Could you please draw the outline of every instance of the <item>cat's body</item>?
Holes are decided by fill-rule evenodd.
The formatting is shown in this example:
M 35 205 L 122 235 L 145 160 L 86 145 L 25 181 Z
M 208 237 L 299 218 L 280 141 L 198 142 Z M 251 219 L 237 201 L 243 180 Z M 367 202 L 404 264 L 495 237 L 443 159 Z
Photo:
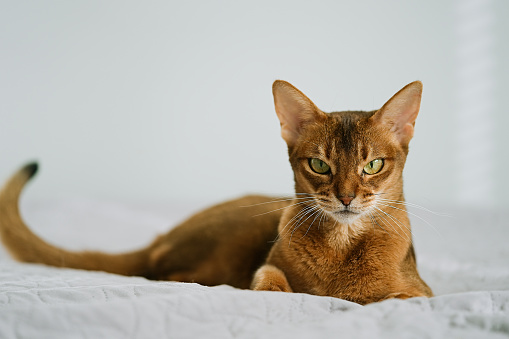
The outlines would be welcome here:
M 99 270 L 128 275 L 139 275 L 154 279 L 195 282 L 207 285 L 227 284 L 241 288 L 306 293 L 338 297 L 363 304 L 396 297 L 432 296 L 431 290 L 421 279 L 417 271 L 409 221 L 405 208 L 402 187 L 402 172 L 420 103 L 422 86 L 418 81 L 410 84 L 400 91 L 378 111 L 323 113 L 302 93 L 285 81 L 276 81 L 273 88 L 276 110 L 282 126 L 282 135 L 288 145 L 290 160 L 294 173 L 296 194 L 293 199 L 277 199 L 260 196 L 249 196 L 212 207 L 193 216 L 142 250 L 118 255 L 93 252 L 69 252 L 48 244 L 31 232 L 20 217 L 17 204 L 23 186 L 36 171 L 36 165 L 29 165 L 17 173 L 0 192 L 0 234 L 5 245 L 16 258 L 22 261 L 50 264 L 56 266 Z

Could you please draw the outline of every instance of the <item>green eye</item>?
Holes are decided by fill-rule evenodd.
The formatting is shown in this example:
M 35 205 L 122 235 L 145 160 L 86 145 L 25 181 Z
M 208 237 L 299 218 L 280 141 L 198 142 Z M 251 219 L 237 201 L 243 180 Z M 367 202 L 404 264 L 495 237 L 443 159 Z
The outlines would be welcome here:
M 312 170 L 317 173 L 320 174 L 325 174 L 329 172 L 330 171 L 330 167 L 323 161 L 319 159 L 315 158 L 311 158 L 310 160 L 309 158 L 309 164 Z
M 371 175 L 380 172 L 380 171 L 383 167 L 384 163 L 383 159 L 375 159 L 368 163 L 363 169 L 364 173 Z

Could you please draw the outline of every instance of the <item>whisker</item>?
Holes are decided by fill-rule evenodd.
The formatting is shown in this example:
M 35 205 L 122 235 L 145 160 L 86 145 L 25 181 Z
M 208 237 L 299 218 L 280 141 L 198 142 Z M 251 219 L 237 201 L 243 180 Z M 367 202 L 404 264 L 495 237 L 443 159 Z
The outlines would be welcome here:
M 297 226 L 293 228 L 291 236 L 293 236 L 294 232 L 303 224 L 316 213 L 319 209 L 319 207 L 317 206 L 313 206 L 310 210 L 306 211 L 308 212 L 300 218 L 299 221 L 298 225 L 295 225 Z M 302 219 L 307 216 L 307 218 L 303 220 Z
M 301 210 L 294 216 L 292 217 L 278 234 L 274 242 L 277 241 L 289 233 L 289 231 L 283 234 L 283 233 L 288 226 L 295 220 L 299 219 L 304 216 L 307 212 L 313 208 L 315 206 L 307 206 Z
M 433 229 L 434 229 L 437 234 L 441 237 L 443 237 L 442 236 L 435 226 L 434 226 L 426 220 L 416 214 L 405 210 L 400 208 L 398 208 L 389 204 L 379 203 L 381 205 L 385 206 L 398 210 L 403 211 L 409 214 L 418 218 L 424 222 L 428 225 Z
M 392 228 L 395 233 L 402 238 L 403 238 L 401 234 L 396 230 L 392 224 L 384 215 L 379 212 L 377 212 L 380 211 L 377 207 L 377 209 L 379 211 L 374 211 L 375 212 L 377 216 L 384 225 Z
M 414 207 L 430 213 L 438 216 L 447 217 L 453 217 L 453 215 L 451 214 L 445 213 L 441 213 L 430 210 L 422 206 L 404 201 L 392 200 L 388 199 L 378 198 L 378 200 L 386 202 L 391 203 L 399 204 L 411 207 Z
M 288 221 L 281 231 L 279 232 L 278 233 L 274 241 L 275 242 L 284 237 L 288 232 L 289 231 L 285 232 L 286 228 L 296 220 L 300 218 L 300 216 L 304 214 L 307 210 L 311 208 L 310 206 L 306 207 L 300 211 Z
M 297 203 L 293 204 L 283 207 L 266 212 L 251 216 L 254 217 L 255 217 L 271 213 L 288 208 L 296 206 L 301 204 L 305 204 L 313 201 L 315 199 L 313 198 L 308 199 L 310 200 L 301 201 Z
M 322 219 L 325 217 L 327 220 L 327 216 L 326 214 L 322 209 L 321 211 L 321 215 L 318 226 L 318 229 L 320 229 L 320 225 L 321 225 L 323 221 Z
M 290 246 L 292 239 L 293 235 L 298 228 L 300 228 L 300 226 L 316 213 L 316 210 L 320 208 L 318 206 L 314 206 L 306 212 L 300 219 L 299 217 L 299 222 L 293 229 L 291 233 L 288 246 Z M 304 217 L 309 214 L 309 215 L 306 219 L 302 221 L 303 217 L 304 218 Z
M 368 211 L 368 214 L 372 222 L 373 228 L 374 231 L 375 229 L 374 225 L 376 222 L 376 225 L 391 237 L 393 236 L 386 230 L 377 222 L 375 217 L 373 215 L 371 211 Z
M 287 197 L 289 198 L 284 198 L 260 203 L 249 205 L 239 206 L 243 208 L 250 207 L 258 206 L 273 203 L 284 202 L 289 201 L 306 199 L 310 199 L 312 198 L 300 197 Z
M 302 235 L 301 239 L 305 237 L 308 233 L 311 227 L 316 220 L 318 216 L 322 213 L 322 211 L 318 206 L 317 211 L 314 212 L 314 214 L 316 214 L 315 218 L 313 220 L 303 236 Z
M 375 193 L 372 194 L 376 196 L 377 196 L 385 194 L 397 193 L 399 193 L 394 190 L 388 190 L 390 191 Z
M 316 205 L 313 205 L 309 206 L 305 209 L 299 213 L 298 217 L 298 221 L 296 222 L 300 223 L 304 217 L 311 213 L 313 213 L 317 208 L 317 206 Z
M 409 213 L 405 210 L 401 209 L 388 205 L 381 203 L 378 204 L 380 205 L 390 207 L 395 209 L 400 210 L 404 212 L 405 212 Z M 409 231 L 410 231 L 410 228 L 405 224 L 398 220 L 401 224 L 402 225 Z M 391 213 L 385 212 L 386 213 L 390 216 L 394 218 L 396 218 L 390 214 Z
M 373 217 L 370 211 L 367 212 L 367 213 L 371 220 L 372 225 L 373 229 L 374 232 L 375 230 L 375 226 L 374 222 Z
M 404 232 L 403 227 L 402 229 L 401 225 L 405 226 L 410 233 L 411 234 L 412 234 L 410 229 L 405 225 L 403 224 L 397 219 L 388 213 L 379 208 L 375 206 L 373 207 L 388 217 L 393 221 L 395 221 L 400 230 Z M 389 224 L 398 235 L 403 239 L 408 240 L 412 240 L 410 235 L 410 239 L 409 239 L 408 235 L 406 239 L 398 232 L 397 232 L 395 228 L 393 227 L 391 222 L 389 222 Z M 383 217 L 382 220 L 384 219 Z

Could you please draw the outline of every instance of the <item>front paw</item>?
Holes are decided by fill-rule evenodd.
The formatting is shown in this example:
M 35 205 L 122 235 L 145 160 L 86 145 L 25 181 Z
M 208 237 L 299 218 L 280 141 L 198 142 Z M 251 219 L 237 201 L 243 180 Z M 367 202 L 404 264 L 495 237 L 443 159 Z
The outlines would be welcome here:
M 292 290 L 283 271 L 272 265 L 265 265 L 258 269 L 255 274 L 251 285 L 251 289 L 261 291 L 271 291 L 292 292 Z
M 407 299 L 415 297 L 421 297 L 426 296 L 420 293 L 415 293 L 399 292 L 395 292 L 387 295 L 380 300 L 381 301 L 389 299 Z

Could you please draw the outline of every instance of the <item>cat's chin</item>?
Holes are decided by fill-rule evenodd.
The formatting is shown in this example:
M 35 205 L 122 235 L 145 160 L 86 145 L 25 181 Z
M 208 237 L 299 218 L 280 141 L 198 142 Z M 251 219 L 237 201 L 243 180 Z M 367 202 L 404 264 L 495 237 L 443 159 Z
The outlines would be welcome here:
M 350 209 L 344 209 L 337 211 L 329 212 L 330 215 L 338 222 L 342 224 L 351 224 L 355 222 L 362 214 L 361 212 L 349 210 Z

